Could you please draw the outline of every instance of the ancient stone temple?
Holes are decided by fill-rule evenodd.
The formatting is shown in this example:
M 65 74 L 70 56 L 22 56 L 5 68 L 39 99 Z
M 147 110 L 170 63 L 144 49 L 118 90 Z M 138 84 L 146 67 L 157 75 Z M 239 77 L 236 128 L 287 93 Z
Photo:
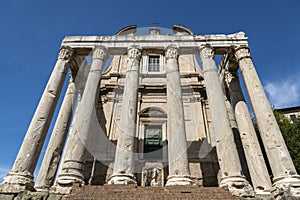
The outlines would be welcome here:
M 57 61 L 31 122 L 13 166 L 0 187 L 2 195 L 17 194 L 24 191 L 35 191 L 65 195 L 72 193 L 72 188 L 85 185 L 126 187 L 130 185 L 139 188 L 170 188 L 178 186 L 189 188 L 223 187 L 230 191 L 231 195 L 252 198 L 280 198 L 300 196 L 300 178 L 296 171 L 252 61 L 248 44 L 248 39 L 242 31 L 236 34 L 196 35 L 186 27 L 174 25 L 172 30 L 154 27 L 150 28 L 125 27 L 112 36 L 72 36 L 63 38 Z M 47 134 L 51 134 L 37 178 L 33 177 Z M 248 96 L 259 127 L 260 135 L 255 132 L 244 95 Z M 67 86 L 61 105 L 57 106 L 64 84 Z M 240 81 L 245 85 L 246 92 L 242 92 Z M 55 120 L 54 128 L 50 128 L 50 122 Z M 59 110 L 57 117 L 53 119 L 55 110 Z

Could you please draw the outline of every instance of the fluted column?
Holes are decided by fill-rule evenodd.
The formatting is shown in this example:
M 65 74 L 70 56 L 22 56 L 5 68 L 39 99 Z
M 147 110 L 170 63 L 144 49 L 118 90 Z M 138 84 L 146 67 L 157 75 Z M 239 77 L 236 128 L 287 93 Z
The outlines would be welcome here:
M 229 89 L 232 102 L 240 135 L 244 150 L 253 186 L 256 193 L 270 193 L 272 185 L 264 159 L 258 140 L 250 115 L 249 111 L 247 106 L 241 89 L 237 72 L 227 72 L 225 79 Z
M 288 151 L 282 135 L 271 108 L 263 88 L 256 71 L 254 66 L 250 55 L 250 51 L 248 47 L 241 47 L 236 49 L 235 55 L 238 61 L 239 65 L 251 103 L 254 112 L 261 136 L 266 152 L 271 168 L 273 176 L 273 182 L 277 188 L 277 186 L 281 188 L 286 186 L 282 185 L 295 185 L 300 186 L 300 180 Z
M 12 191 L 24 190 L 25 189 L 33 190 L 33 175 L 47 133 L 62 89 L 68 70 L 69 63 L 72 57 L 73 50 L 67 47 L 61 47 L 59 54 L 58 59 L 44 91 L 31 122 L 24 139 L 12 169 L 4 179 L 3 183 L 5 184 L 1 186 L 1 191 L 11 190 L 4 185 L 13 185 Z
M 56 187 L 56 191 L 62 193 L 66 193 L 70 192 L 70 187 L 75 183 L 84 184 L 84 176 L 83 174 L 85 162 L 84 156 L 85 157 L 86 145 L 88 145 L 88 141 L 90 132 L 89 132 L 91 125 L 95 119 L 95 106 L 99 96 L 100 82 L 103 68 L 107 59 L 107 49 L 103 47 L 95 47 L 93 54 L 93 61 L 87 79 L 85 87 L 80 103 L 78 104 L 70 130 L 70 136 L 68 139 L 68 144 L 66 148 L 66 152 L 64 155 L 62 167 L 61 171 L 58 176 Z
M 224 186 L 228 187 L 230 191 L 234 194 L 241 196 L 253 196 L 253 191 L 249 183 L 242 174 L 242 170 L 239 159 L 238 154 L 234 140 L 233 132 L 231 128 L 224 97 L 221 86 L 218 76 L 216 66 L 214 59 L 214 53 L 213 49 L 209 46 L 204 46 L 200 48 L 200 57 L 202 61 L 203 68 L 203 72 L 209 104 L 211 114 L 213 134 L 216 139 L 216 147 L 221 173 L 222 173 L 220 186 L 223 187 Z
M 188 163 L 186 133 L 185 122 L 182 98 L 181 83 L 178 60 L 178 48 L 174 47 L 168 47 L 165 52 L 166 64 L 167 91 L 167 123 L 168 145 L 169 176 L 168 176 L 166 186 L 175 185 L 191 185 L 192 181 L 190 178 L 189 164 Z
M 109 184 L 136 184 L 136 182 L 133 174 L 134 164 L 134 157 L 133 153 L 134 149 L 134 138 L 136 135 L 137 104 L 139 82 L 139 76 L 141 53 L 139 49 L 135 47 L 128 48 L 128 56 L 126 72 L 126 77 L 124 89 L 122 107 L 120 123 L 120 131 L 117 143 L 116 153 L 114 166 L 114 170 L 113 174 L 110 179 Z

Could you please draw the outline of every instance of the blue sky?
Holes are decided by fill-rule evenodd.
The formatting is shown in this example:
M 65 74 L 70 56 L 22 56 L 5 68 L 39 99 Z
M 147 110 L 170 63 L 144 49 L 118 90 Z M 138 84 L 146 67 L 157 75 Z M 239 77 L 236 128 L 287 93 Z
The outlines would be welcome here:
M 158 21 L 160 27 L 171 28 L 172 24 L 181 24 L 189 28 L 197 34 L 223 33 L 227 34 L 242 31 L 249 37 L 249 44 L 255 65 L 272 104 L 276 107 L 282 107 L 300 105 L 300 65 L 299 61 L 300 51 L 300 1 L 294 0 L 279 1 L 269 0 L 260 1 L 256 0 L 250 1 L 241 0 L 213 1 L 190 0 L 180 1 L 156 0 L 146 1 L 126 0 L 128 1 L 65 0 L 37 1 L 29 0 L 12 0 L 0 2 L 0 20 L 1 24 L 0 39 L 1 72 L 0 77 L 1 104 L 0 127 L 1 138 L 0 143 L 0 180 L 11 167 L 17 154 L 23 138 L 55 62 L 63 36 L 71 35 L 111 35 L 126 25 L 136 24 L 140 27 L 151 26 L 151 22 Z

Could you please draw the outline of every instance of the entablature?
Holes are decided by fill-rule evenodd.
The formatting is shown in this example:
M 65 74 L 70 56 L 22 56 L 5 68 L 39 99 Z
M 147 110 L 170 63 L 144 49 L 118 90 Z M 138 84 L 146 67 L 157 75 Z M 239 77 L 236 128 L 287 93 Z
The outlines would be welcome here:
M 216 54 L 224 54 L 233 47 L 248 46 L 248 38 L 246 37 L 244 32 L 238 32 L 238 33 L 226 35 L 225 34 L 207 35 L 125 35 L 103 36 L 69 36 L 65 37 L 62 43 L 62 46 L 67 46 L 76 49 L 77 54 L 82 55 L 88 55 L 95 46 L 104 46 L 108 49 L 110 54 L 115 55 L 122 55 L 127 53 L 127 48 L 131 46 L 137 46 L 141 48 L 146 51 L 150 51 L 154 49 L 163 51 L 166 47 L 171 46 L 176 46 L 179 50 L 179 54 L 198 54 L 199 48 L 201 46 L 209 45 L 214 48 Z

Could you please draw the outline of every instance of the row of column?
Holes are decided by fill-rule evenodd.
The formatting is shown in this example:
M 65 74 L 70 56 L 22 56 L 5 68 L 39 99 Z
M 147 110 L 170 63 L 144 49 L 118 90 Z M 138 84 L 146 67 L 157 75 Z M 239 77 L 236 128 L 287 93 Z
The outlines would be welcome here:
M 276 120 L 256 71 L 250 55 L 250 51 L 248 47 L 240 47 L 235 50 L 235 54 L 246 88 L 256 119 L 263 144 L 271 169 L 273 177 L 273 187 L 275 188 L 292 191 L 298 190 L 300 183 L 300 178 L 297 174 L 296 170 L 291 158 Z M 236 116 L 241 122 L 239 124 L 248 122 L 248 124 L 250 123 L 248 115 L 249 115 L 241 93 L 236 93 L 236 98 L 234 101 Z M 246 136 L 245 140 L 256 140 L 253 130 L 249 132 L 244 132 Z M 263 161 L 257 161 L 263 158 L 256 158 L 252 165 L 257 165 L 256 161 L 260 163 Z M 268 188 L 270 183 L 266 180 L 264 185 Z M 258 180 L 263 177 L 259 178 L 257 173 L 255 180 Z M 233 91 L 236 83 L 233 83 L 232 90 Z M 255 142 L 257 144 L 251 144 L 254 146 L 259 145 Z M 250 145 L 250 141 L 245 142 Z M 245 126 L 241 128 L 245 130 Z M 260 151 L 257 155 L 261 155 Z
M 188 164 L 186 140 L 186 133 L 182 100 L 179 68 L 178 61 L 178 49 L 174 47 L 168 47 L 165 52 L 166 61 L 167 61 L 166 69 L 167 85 L 168 129 L 168 145 L 169 173 L 168 180 L 166 185 L 188 185 L 192 184 Z M 128 57 L 126 73 L 126 79 L 124 88 L 122 109 L 120 123 L 120 133 L 118 139 L 113 174 L 108 184 L 136 184 L 136 183 L 133 173 L 135 163 L 133 154 L 134 144 L 134 139 L 136 135 L 137 100 L 138 95 L 140 63 L 141 53 L 138 48 L 130 48 L 128 52 Z
M 28 130 L 11 172 L 5 178 L 0 190 L 9 185 L 20 185 L 20 190 L 33 189 L 33 174 L 67 73 L 70 61 L 73 57 L 73 50 L 69 48 L 62 48 L 56 64 Z M 220 168 L 222 173 L 221 186 L 226 186 L 239 195 L 243 192 L 247 195 L 252 195 L 252 189 L 249 183 L 242 174 L 242 170 L 235 145 L 233 135 L 221 86 L 219 82 L 214 59 L 214 50 L 209 46 L 202 46 L 199 51 L 203 66 L 203 71 L 211 113 L 213 133 L 217 141 L 216 145 Z M 83 184 L 86 146 L 89 140 L 89 134 L 94 115 L 96 102 L 99 96 L 99 85 L 103 68 L 107 59 L 107 49 L 103 47 L 96 47 L 93 52 L 93 62 L 88 74 L 85 85 L 80 90 L 84 90 L 76 110 L 67 142 L 62 164 L 57 181 L 57 189 L 62 192 L 59 188 L 68 188 L 75 183 Z M 278 185 L 288 182 L 300 183 L 283 139 L 250 57 L 249 49 L 245 47 L 237 48 L 235 52 L 257 121 L 274 177 L 273 182 Z M 165 52 L 166 61 L 168 120 L 168 130 L 169 174 L 167 185 L 192 185 L 188 164 L 184 115 L 182 100 L 180 76 L 178 61 L 178 47 L 168 47 Z M 134 138 L 136 133 L 137 99 L 139 83 L 139 70 L 141 51 L 138 47 L 130 47 L 128 51 L 128 58 L 121 116 L 120 129 L 115 160 L 114 172 L 109 182 L 111 184 L 136 184 L 133 173 L 134 159 L 133 152 Z M 231 80 L 229 87 L 232 94 L 235 113 L 237 121 L 241 134 L 245 136 L 241 139 L 246 145 L 245 150 L 250 171 L 253 184 L 257 190 L 269 190 L 271 184 L 268 178 L 262 155 L 253 130 L 249 113 L 246 105 L 238 87 L 239 83 Z M 49 145 L 38 177 L 36 187 L 47 190 L 53 183 L 60 157 L 72 116 L 72 110 L 78 93 L 74 84 L 75 77 L 71 77 L 69 84 Z M 261 173 L 255 173 L 257 169 L 257 163 L 262 166 Z M 5 190 L 10 191 L 9 186 Z
M 248 47 L 240 47 L 235 50 L 235 56 L 237 60 L 237 65 L 239 65 L 245 84 L 257 121 L 268 160 L 270 164 L 273 176 L 273 190 L 277 188 L 280 190 L 295 190 L 294 194 L 298 193 L 297 189 L 299 186 L 300 180 L 289 154 L 281 133 L 260 81 L 253 64 Z M 200 56 L 203 66 L 203 73 L 211 112 L 213 133 L 217 141 L 216 147 L 221 171 L 222 172 L 221 185 L 227 186 L 232 192 L 240 196 L 252 195 L 251 188 L 248 182 L 242 175 L 237 152 L 235 148 L 231 149 L 230 154 L 225 149 L 235 146 L 227 112 L 226 111 L 226 105 L 220 84 L 218 79 L 214 57 L 214 50 L 210 46 L 200 47 Z M 251 177 L 255 192 L 262 194 L 271 192 L 272 184 L 266 166 L 249 113 L 248 109 L 243 96 L 237 76 L 230 75 L 230 80 L 226 79 L 230 91 L 237 121 Z

